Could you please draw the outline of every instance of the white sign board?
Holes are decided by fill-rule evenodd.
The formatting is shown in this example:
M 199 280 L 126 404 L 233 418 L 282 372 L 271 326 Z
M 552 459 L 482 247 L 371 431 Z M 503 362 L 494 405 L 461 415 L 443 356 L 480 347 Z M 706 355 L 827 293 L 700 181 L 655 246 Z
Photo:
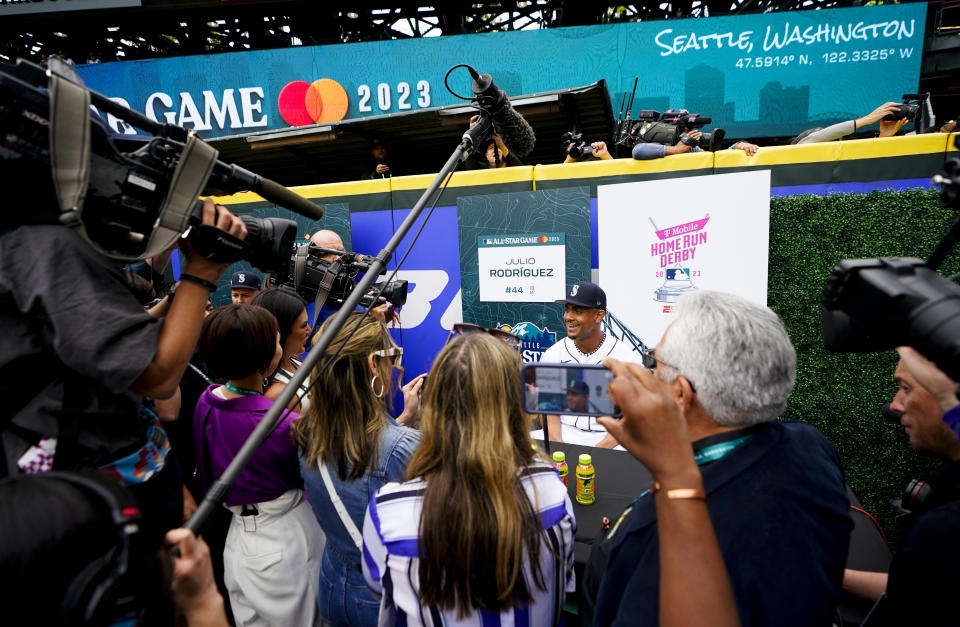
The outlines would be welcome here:
M 566 289 L 565 270 L 565 237 L 563 233 L 503 236 L 478 236 L 479 301 L 492 302 L 552 302 L 564 298 Z
M 770 171 L 755 171 L 598 186 L 598 217 L 599 277 L 608 299 L 608 309 L 648 345 L 655 346 L 670 322 L 676 300 L 689 290 L 712 290 L 732 293 L 765 305 L 767 289 L 769 226 Z

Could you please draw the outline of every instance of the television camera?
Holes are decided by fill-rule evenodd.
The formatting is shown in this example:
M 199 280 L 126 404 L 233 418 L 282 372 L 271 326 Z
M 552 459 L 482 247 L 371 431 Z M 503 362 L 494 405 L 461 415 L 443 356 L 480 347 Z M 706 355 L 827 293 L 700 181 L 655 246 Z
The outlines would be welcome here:
M 293 288 L 305 300 L 319 304 L 330 303 L 338 307 L 343 305 L 356 286 L 357 275 L 370 269 L 374 257 L 366 255 L 346 252 L 320 247 L 313 244 L 297 245 L 290 259 L 285 278 L 278 281 L 279 284 Z M 361 297 L 360 305 L 367 308 L 378 305 L 380 296 L 396 307 L 401 307 L 406 303 L 409 282 L 405 280 L 374 283 L 369 293 Z M 379 274 L 385 274 L 385 269 Z
M 701 136 L 698 140 L 688 134 L 688 130 L 701 128 L 711 123 L 712 119 L 696 113 L 690 113 L 684 109 L 668 110 L 662 113 L 650 110 L 640 111 L 629 133 L 637 142 L 656 143 L 671 146 L 681 142 L 690 146 L 699 146 L 702 150 L 714 151 L 719 149 L 726 132 L 718 127 L 711 132 L 701 132 Z
M 316 219 L 322 216 L 322 209 L 280 185 L 237 166 L 217 161 L 218 152 L 188 130 L 169 124 L 161 124 L 85 88 L 70 66 L 53 58 L 46 69 L 21 59 L 14 64 L 0 64 L 0 179 L 7 194 L 0 226 L 10 229 L 23 224 L 60 224 L 75 228 L 99 252 L 121 261 L 147 258 L 170 248 L 188 228 L 193 249 L 210 260 L 226 263 L 245 259 L 267 272 L 285 268 L 296 237 L 296 223 L 288 219 L 241 216 L 249 234 L 243 241 L 213 226 L 200 224 L 201 195 L 228 195 L 243 190 L 254 191 L 281 206 Z M 134 149 L 121 148 L 116 135 L 108 129 L 91 105 L 153 135 L 140 137 Z

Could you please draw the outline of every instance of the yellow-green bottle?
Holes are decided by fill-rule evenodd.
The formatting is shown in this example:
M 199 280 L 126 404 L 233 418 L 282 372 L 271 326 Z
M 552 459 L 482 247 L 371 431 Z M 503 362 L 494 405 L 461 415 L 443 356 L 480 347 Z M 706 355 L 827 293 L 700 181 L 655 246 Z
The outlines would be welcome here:
M 559 450 L 552 452 L 553 464 L 565 486 L 567 485 L 568 466 L 565 460 L 565 453 Z
M 581 454 L 579 457 L 579 463 L 576 469 L 577 488 L 576 491 L 576 501 L 584 506 L 595 503 L 595 471 L 592 462 L 592 457 L 588 454 Z

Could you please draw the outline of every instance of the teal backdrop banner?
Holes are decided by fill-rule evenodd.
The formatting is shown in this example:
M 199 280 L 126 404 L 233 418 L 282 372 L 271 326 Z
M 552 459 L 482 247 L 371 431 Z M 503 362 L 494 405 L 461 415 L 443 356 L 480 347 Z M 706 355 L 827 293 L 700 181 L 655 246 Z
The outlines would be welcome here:
M 590 280 L 590 211 L 588 187 L 574 187 L 557 190 L 521 192 L 457 198 L 463 321 L 490 328 L 497 327 L 512 331 L 521 338 L 524 361 L 538 361 L 541 352 L 566 335 L 562 319 L 563 305 L 538 302 L 480 302 L 477 249 L 483 240 L 514 236 L 545 237 L 558 233 L 564 234 L 566 284 Z
M 810 127 L 862 116 L 884 102 L 899 100 L 902 94 L 917 91 L 927 3 L 906 4 L 591 26 L 305 47 L 86 65 L 77 69 L 89 86 L 155 119 L 195 129 L 205 138 L 437 107 L 461 102 L 444 89 L 444 74 L 456 63 L 467 63 L 488 74 L 511 96 L 582 86 L 606 79 L 614 109 L 640 76 L 633 110 L 683 108 L 710 117 L 732 137 L 796 134 Z M 461 68 L 451 75 L 451 86 L 462 94 L 469 94 L 469 75 Z

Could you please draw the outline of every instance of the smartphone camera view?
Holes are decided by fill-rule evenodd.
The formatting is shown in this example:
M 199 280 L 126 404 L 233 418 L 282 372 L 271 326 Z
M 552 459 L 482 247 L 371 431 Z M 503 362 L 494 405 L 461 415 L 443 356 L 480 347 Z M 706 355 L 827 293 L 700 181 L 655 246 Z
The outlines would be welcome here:
M 607 387 L 614 375 L 601 365 L 561 364 L 531 364 L 523 367 L 524 395 L 524 408 L 528 413 L 597 416 L 620 416 L 620 411 L 607 394 Z

